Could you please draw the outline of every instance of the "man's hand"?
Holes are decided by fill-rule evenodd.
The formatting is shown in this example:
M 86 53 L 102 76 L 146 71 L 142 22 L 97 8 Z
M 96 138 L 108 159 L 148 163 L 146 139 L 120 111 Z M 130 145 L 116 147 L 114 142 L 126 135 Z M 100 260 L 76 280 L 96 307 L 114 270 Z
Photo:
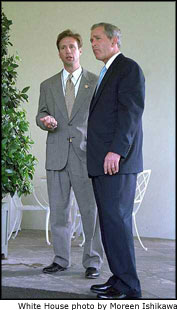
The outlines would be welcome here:
M 49 116 L 46 116 L 42 118 L 40 118 L 40 119 L 46 127 L 50 129 L 54 129 L 57 128 L 57 122 L 53 116 L 47 115 Z
M 110 152 L 109 151 L 105 158 L 104 163 L 104 173 L 106 174 L 108 173 L 110 175 L 118 173 L 119 169 L 119 163 L 121 156 L 118 154 Z

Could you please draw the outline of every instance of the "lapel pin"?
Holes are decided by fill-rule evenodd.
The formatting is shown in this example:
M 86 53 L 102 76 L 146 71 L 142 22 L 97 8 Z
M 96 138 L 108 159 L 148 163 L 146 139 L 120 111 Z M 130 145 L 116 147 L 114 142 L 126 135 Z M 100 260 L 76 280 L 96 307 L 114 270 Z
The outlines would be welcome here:
M 86 84 L 85 87 L 86 89 L 89 88 L 89 85 Z

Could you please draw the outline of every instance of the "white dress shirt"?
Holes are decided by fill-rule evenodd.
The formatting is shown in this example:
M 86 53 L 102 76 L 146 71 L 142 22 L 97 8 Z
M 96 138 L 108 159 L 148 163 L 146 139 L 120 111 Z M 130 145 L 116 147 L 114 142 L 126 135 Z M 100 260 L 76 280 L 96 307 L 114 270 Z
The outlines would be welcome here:
M 114 54 L 107 62 L 105 65 L 106 69 L 108 69 L 112 63 L 119 54 L 121 54 L 121 52 L 117 52 L 119 53 Z
M 75 96 L 76 98 L 77 94 L 80 83 L 82 75 L 82 71 L 83 71 L 81 66 L 71 74 L 73 75 L 72 79 L 71 79 L 75 87 Z M 62 82 L 64 97 L 65 95 L 66 84 L 69 74 L 70 74 L 64 67 L 62 74 Z

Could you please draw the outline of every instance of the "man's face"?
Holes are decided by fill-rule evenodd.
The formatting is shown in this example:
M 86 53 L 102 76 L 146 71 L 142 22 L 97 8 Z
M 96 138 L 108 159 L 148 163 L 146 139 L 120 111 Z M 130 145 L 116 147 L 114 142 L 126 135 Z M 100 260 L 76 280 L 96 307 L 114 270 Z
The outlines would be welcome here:
M 104 27 L 100 26 L 91 31 L 91 34 L 90 41 L 92 45 L 93 53 L 94 53 L 96 58 L 99 60 L 103 61 L 105 63 L 111 58 L 114 53 L 113 50 L 113 45 L 115 48 L 114 39 L 109 39 L 106 35 L 104 31 Z
M 66 37 L 62 39 L 59 44 L 59 56 L 61 59 L 64 65 L 68 67 L 71 66 L 76 66 L 79 64 L 80 60 L 80 56 L 82 52 L 80 47 L 79 49 L 78 45 L 77 40 L 71 37 Z

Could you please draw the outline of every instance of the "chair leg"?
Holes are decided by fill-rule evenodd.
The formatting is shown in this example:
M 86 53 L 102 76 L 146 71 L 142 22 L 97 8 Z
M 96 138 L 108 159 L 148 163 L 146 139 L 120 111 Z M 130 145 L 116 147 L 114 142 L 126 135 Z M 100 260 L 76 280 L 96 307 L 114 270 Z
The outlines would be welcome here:
M 11 238 L 15 239 L 18 233 L 18 232 L 20 229 L 21 224 L 22 220 L 22 212 L 24 211 L 21 210 L 16 211 L 21 213 L 19 214 L 18 219 L 18 224 L 15 235 Z
M 135 214 L 131 215 L 133 216 L 133 219 L 136 232 L 137 236 L 138 239 L 141 245 L 146 252 L 148 250 L 143 244 L 140 238 L 137 227 L 135 216 Z
M 12 227 L 10 232 L 8 232 L 8 241 L 9 241 L 12 235 L 15 228 L 17 222 L 18 216 L 17 210 L 16 209 L 16 213 L 15 220 L 13 226 L 14 227 Z M 12 199 L 10 196 L 8 199 L 9 206 L 10 204 L 9 210 L 9 214 L 10 214 L 12 206 Z M 9 226 L 9 223 L 8 224 Z
M 10 233 L 8 237 L 8 241 L 9 239 L 10 241 L 11 235 L 13 239 L 15 239 L 18 233 L 18 232 L 20 229 L 22 218 L 22 210 L 18 209 L 15 211 L 17 212 L 13 227 L 12 228 Z M 15 235 L 12 236 L 13 233 L 16 225 L 17 225 L 17 227 Z
M 75 236 L 74 235 L 76 231 L 75 224 L 76 226 L 76 220 L 77 216 L 76 212 L 74 212 L 74 216 L 72 221 L 71 234 L 71 239 L 75 239 Z
M 46 241 L 48 245 L 52 245 L 51 244 L 49 240 L 49 229 L 48 231 L 49 223 L 50 211 L 49 208 L 46 212 Z
M 12 235 L 16 225 L 17 221 L 17 216 L 15 220 L 15 221 L 10 233 L 9 232 L 8 241 L 9 241 Z
M 82 243 L 79 244 L 80 248 L 81 247 L 85 244 L 85 236 L 83 228 L 82 220 L 80 218 L 81 224 L 80 222 L 81 228 L 81 235 L 83 236 L 83 240 Z
M 79 244 L 80 248 L 81 247 L 85 244 L 85 234 L 83 232 L 82 236 L 83 234 L 83 239 L 82 243 Z

